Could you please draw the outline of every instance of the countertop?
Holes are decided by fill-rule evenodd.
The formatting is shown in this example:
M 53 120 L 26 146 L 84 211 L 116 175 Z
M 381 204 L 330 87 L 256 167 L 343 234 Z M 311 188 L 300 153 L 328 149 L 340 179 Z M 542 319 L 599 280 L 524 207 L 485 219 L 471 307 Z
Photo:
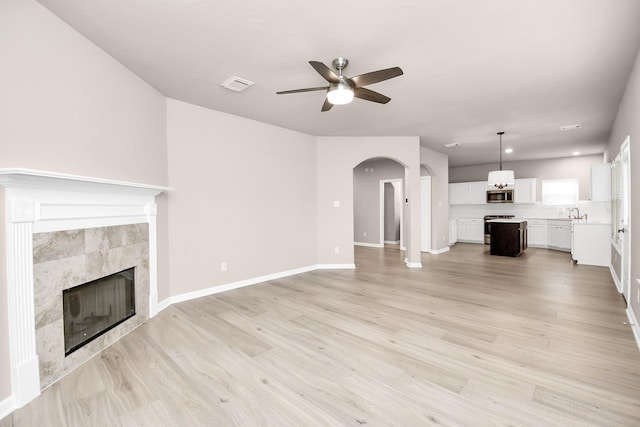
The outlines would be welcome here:
M 499 219 L 495 219 L 487 221 L 487 222 L 492 223 L 520 223 L 528 221 L 526 220 L 528 219 L 508 218 L 503 218 Z

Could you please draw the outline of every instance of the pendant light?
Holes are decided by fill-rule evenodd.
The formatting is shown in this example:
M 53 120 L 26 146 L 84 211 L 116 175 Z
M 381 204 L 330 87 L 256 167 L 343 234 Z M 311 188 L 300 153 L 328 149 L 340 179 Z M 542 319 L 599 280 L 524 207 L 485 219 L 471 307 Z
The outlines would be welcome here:
M 502 189 L 507 186 L 515 184 L 514 174 L 514 170 L 502 170 L 502 136 L 505 132 L 498 132 L 497 135 L 499 135 L 500 141 L 500 157 L 499 170 L 495 171 L 490 171 L 488 175 L 488 185 L 500 189 Z

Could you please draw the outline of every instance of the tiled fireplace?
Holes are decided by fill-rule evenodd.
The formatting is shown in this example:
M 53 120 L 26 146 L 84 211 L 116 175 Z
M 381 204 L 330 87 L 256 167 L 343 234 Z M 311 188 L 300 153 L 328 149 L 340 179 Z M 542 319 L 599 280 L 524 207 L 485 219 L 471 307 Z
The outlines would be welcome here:
M 7 280 L 11 373 L 13 406 L 20 407 L 39 395 L 40 391 L 157 313 L 156 238 L 156 211 L 155 196 L 168 189 L 163 187 L 20 169 L 0 169 L 0 185 L 5 186 Z M 135 312 L 102 334 L 71 352 L 65 349 L 63 310 L 63 291 L 126 270 L 136 290 L 128 298 L 135 302 Z M 88 325 L 92 320 L 110 317 L 119 309 L 110 302 L 97 304 L 92 309 L 74 300 L 72 319 L 79 325 Z M 99 298 L 105 298 L 104 292 L 98 292 Z

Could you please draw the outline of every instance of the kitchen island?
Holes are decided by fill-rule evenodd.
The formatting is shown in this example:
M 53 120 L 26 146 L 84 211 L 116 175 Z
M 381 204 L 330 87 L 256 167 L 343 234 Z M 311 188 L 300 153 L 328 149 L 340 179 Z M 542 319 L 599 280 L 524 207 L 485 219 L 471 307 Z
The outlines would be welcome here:
M 527 221 L 520 219 L 496 219 L 488 221 L 490 230 L 490 254 L 492 255 L 516 257 L 522 255 L 526 249 L 528 237 L 527 232 Z

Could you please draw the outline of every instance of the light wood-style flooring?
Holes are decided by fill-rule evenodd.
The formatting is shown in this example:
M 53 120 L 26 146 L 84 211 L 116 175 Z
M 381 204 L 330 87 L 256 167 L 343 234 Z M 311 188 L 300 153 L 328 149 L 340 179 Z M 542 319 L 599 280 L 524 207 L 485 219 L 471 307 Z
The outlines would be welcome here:
M 450 252 L 439 255 L 423 254 L 423 269 L 407 269 L 402 262 L 404 254 L 395 247 L 380 249 L 356 247 L 357 270 L 328 270 L 312 272 L 173 305 L 43 392 L 39 398 L 0 421 L 0 427 L 47 426 L 391 426 L 640 426 L 640 353 L 626 320 L 624 301 L 616 290 L 607 268 L 573 265 L 568 253 L 530 248 L 521 258 L 491 257 L 486 246 L 457 243 Z

